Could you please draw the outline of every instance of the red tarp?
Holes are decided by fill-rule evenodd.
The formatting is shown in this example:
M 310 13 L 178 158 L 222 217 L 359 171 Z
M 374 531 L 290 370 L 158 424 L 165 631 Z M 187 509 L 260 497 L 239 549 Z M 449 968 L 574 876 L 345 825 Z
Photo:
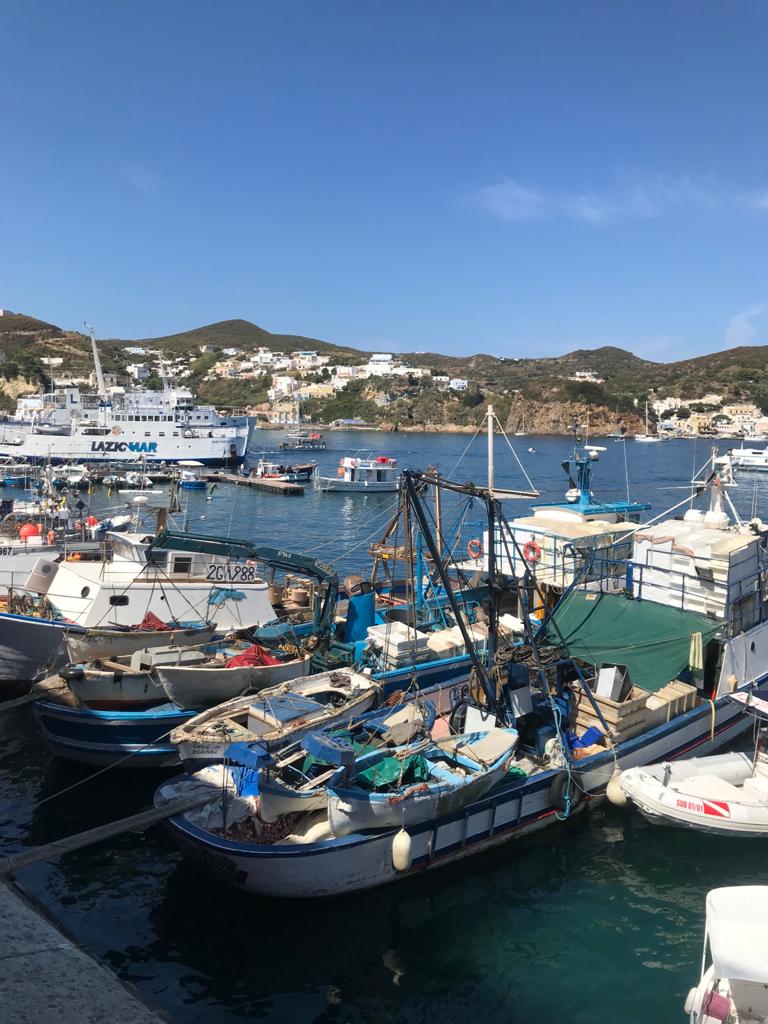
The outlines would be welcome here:
M 252 645 L 240 654 L 232 657 L 225 663 L 225 668 L 252 666 L 261 666 L 281 664 L 281 660 L 269 654 L 266 649 L 258 645 Z
M 139 630 L 150 631 L 163 631 L 171 629 L 169 625 L 161 620 L 153 612 L 148 612 L 140 624 L 135 628 Z

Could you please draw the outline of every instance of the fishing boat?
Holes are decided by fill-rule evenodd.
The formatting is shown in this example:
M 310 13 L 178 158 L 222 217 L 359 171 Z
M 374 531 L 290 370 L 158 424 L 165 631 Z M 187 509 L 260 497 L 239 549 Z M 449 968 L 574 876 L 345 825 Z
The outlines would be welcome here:
M 370 677 L 351 671 L 334 670 L 302 679 L 296 679 L 262 691 L 260 695 L 239 697 L 196 715 L 171 734 L 171 741 L 178 747 L 179 755 L 187 771 L 192 773 L 208 765 L 225 760 L 229 746 L 236 743 L 255 744 L 265 752 L 282 747 L 327 724 L 357 715 L 369 709 L 378 700 L 380 688 Z
M 327 810 L 286 816 L 267 831 L 256 815 L 244 819 L 241 831 L 204 827 L 180 814 L 168 820 L 171 833 L 185 854 L 231 884 L 258 894 L 292 898 L 335 895 L 371 888 L 443 866 L 569 818 L 618 788 L 619 772 L 635 766 L 713 752 L 751 727 L 742 704 L 729 698 L 733 691 L 768 697 L 768 620 L 754 583 L 762 575 L 761 540 L 753 530 L 723 520 L 721 487 L 715 474 L 709 481 L 710 511 L 684 520 L 667 519 L 638 533 L 632 555 L 623 560 L 624 577 L 618 588 L 616 578 L 588 561 L 564 598 L 537 623 L 528 612 L 529 598 L 521 598 L 527 645 L 494 655 L 495 601 L 490 605 L 489 658 L 496 673 L 493 678 L 477 653 L 450 588 L 446 594 L 473 661 L 475 685 L 446 687 L 452 704 L 437 707 L 458 733 L 514 728 L 519 736 L 510 767 L 490 790 L 462 807 L 401 829 L 394 826 L 334 835 Z M 508 544 L 521 547 L 490 488 L 484 489 L 442 480 L 442 485 L 486 503 L 491 577 L 496 579 Z M 448 578 L 417 487 L 434 476 L 405 471 L 404 488 L 436 572 Z M 185 791 L 185 781 L 161 788 L 156 797 L 158 805 Z M 531 568 L 522 577 L 519 594 L 541 593 Z M 711 572 L 693 573 L 685 558 Z M 669 553 L 675 543 L 674 572 L 669 569 Z M 212 791 L 212 805 L 221 798 Z
M 246 758 L 238 763 L 260 767 L 258 778 L 259 816 L 264 822 L 276 822 L 282 815 L 327 809 L 328 796 L 327 785 L 338 765 L 354 759 L 356 752 L 410 745 L 416 741 L 428 738 L 436 717 L 436 708 L 431 702 L 413 697 L 402 704 L 364 713 L 345 726 L 327 727 L 312 733 L 303 741 L 278 752 L 264 765 L 262 758 L 254 762 L 247 747 Z M 231 749 L 227 756 L 232 759 Z
M 327 444 L 322 434 L 315 431 L 303 430 L 292 432 L 285 435 L 285 439 L 279 446 L 281 450 L 296 451 L 321 451 L 327 449 Z
M 250 470 L 250 477 L 257 479 L 262 479 L 293 483 L 306 483 L 310 481 L 317 467 L 315 462 L 291 465 L 270 461 L 266 459 L 260 459 L 255 467 Z
M 154 704 L 133 710 L 99 710 L 78 705 L 73 696 L 69 704 L 58 693 L 56 699 L 40 699 L 32 703 L 40 724 L 42 737 L 54 755 L 82 763 L 106 766 L 119 764 L 132 768 L 150 768 L 165 767 L 178 764 L 177 748 L 167 740 L 171 731 L 191 718 L 195 712 L 179 709 L 170 703 Z
M 180 649 L 188 647 L 199 647 L 210 642 L 216 630 L 214 623 L 181 623 L 177 625 L 166 625 L 153 617 L 133 627 L 108 629 L 95 627 L 65 634 L 66 650 L 71 663 L 77 663 L 128 656 L 134 653 L 169 647 Z
M 204 657 L 195 663 L 158 663 L 156 667 L 157 676 L 168 698 L 180 707 L 198 709 L 204 706 L 217 705 L 245 692 L 255 693 L 273 685 L 309 675 L 311 655 L 304 653 L 289 655 L 277 649 L 269 650 L 258 644 L 236 646 L 228 645 L 226 649 Z
M 399 747 L 392 751 L 381 749 L 363 754 L 349 766 L 340 766 L 327 783 L 328 803 L 328 824 L 334 836 L 385 828 L 408 827 L 455 813 L 485 795 L 503 776 L 519 738 L 515 729 L 492 728 L 487 731 L 457 735 L 435 743 L 430 741 Z
M 0 455 L 28 462 L 79 463 L 95 462 L 108 463 L 122 462 L 133 456 L 142 456 L 149 464 L 193 459 L 209 466 L 234 466 L 243 461 L 253 427 L 247 416 L 221 415 L 211 406 L 197 405 L 192 391 L 184 387 L 171 387 L 161 358 L 162 391 L 107 389 L 95 338 L 91 329 L 91 346 L 97 387 L 96 394 L 84 394 L 75 386 L 57 387 L 45 394 L 18 398 L 15 414 L 7 421 L 5 433 L 11 437 L 0 442 Z
M 736 886 L 710 890 L 706 900 L 706 924 L 700 979 L 697 986 L 689 991 L 684 1008 L 691 1024 L 765 1024 L 768 1020 L 768 965 L 765 954 L 768 937 L 768 886 Z M 708 967 L 707 946 L 710 953 Z
M 203 463 L 196 460 L 181 460 L 177 463 L 181 468 L 179 479 L 179 485 L 182 490 L 205 490 L 207 485 L 205 478 L 200 473 L 200 469 L 204 468 Z
M 367 493 L 372 492 L 397 492 L 400 485 L 396 459 L 388 456 L 358 453 L 354 455 L 341 457 L 336 477 L 314 476 L 315 488 L 321 492 Z

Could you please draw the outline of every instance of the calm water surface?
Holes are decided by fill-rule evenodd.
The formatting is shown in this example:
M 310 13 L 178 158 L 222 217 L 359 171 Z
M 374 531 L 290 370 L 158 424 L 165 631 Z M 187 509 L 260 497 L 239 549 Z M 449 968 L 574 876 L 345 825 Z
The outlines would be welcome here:
M 220 886 L 184 862 L 159 828 L 115 840 L 20 872 L 19 883 L 54 914 L 69 932 L 180 1024 L 231 1024 L 245 1020 L 329 1024 L 527 1022 L 638 1024 L 683 1021 L 682 1003 L 698 972 L 705 893 L 714 886 L 765 882 L 763 845 L 652 828 L 631 813 L 608 807 L 457 865 L 367 894 L 324 902 L 276 902 L 247 896 Z M 0 713 L 0 854 L 11 853 L 145 808 L 163 773 L 113 771 L 88 781 L 89 769 L 50 758 L 40 740 L 32 711 Z M 195 492 L 189 498 L 189 528 L 253 538 L 335 558 L 342 573 L 365 568 L 368 536 L 378 534 L 391 512 L 394 496 L 307 495 L 289 499 L 222 486 L 211 503 Z M 626 495 L 628 478 L 632 498 L 652 501 L 655 515 L 686 497 L 685 483 L 709 453 L 705 444 L 682 440 L 647 446 L 607 442 L 593 482 L 597 497 L 615 500 Z M 338 457 L 365 444 L 414 468 L 436 463 L 448 475 L 470 439 L 467 435 L 328 434 L 333 451 L 315 455 L 323 471 L 334 474 Z M 559 464 L 569 451 L 562 438 L 517 438 L 522 465 L 546 498 L 561 496 L 565 479 Z M 766 514 L 766 482 L 743 476 L 733 497 L 742 514 Z M 525 481 L 503 441 L 497 438 L 497 484 L 522 487 Z M 481 482 L 486 474 L 483 441 L 477 440 L 453 477 Z M 253 451 L 274 450 L 278 435 L 259 432 Z M 67 794 L 42 802 L 75 782 L 82 784 Z M 508 503 L 510 516 L 526 509 L 526 503 Z

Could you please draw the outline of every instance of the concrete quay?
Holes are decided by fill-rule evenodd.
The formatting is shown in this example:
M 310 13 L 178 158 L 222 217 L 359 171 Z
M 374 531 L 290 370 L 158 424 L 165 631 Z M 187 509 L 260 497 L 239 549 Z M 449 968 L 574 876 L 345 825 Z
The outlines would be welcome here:
M 71 941 L 45 917 L 11 883 L 0 881 L 0 1024 L 148 1024 L 169 1024 L 169 1018 L 159 1016 L 147 1007 L 105 967 Z

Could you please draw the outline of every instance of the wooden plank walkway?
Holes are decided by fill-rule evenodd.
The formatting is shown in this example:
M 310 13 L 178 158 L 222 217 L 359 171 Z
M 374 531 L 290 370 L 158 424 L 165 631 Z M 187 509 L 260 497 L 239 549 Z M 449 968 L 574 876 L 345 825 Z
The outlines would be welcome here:
M 213 796 L 210 792 L 203 796 L 197 795 L 177 799 L 169 802 L 158 808 L 151 808 L 128 817 L 99 826 L 87 830 L 40 846 L 28 848 L 16 854 L 0 858 L 0 876 L 13 874 L 23 867 L 76 850 L 129 831 L 141 832 L 157 822 L 203 805 L 211 801 Z
M 304 494 L 304 485 L 269 479 L 250 477 L 244 477 L 237 474 L 219 473 L 207 475 L 206 479 L 210 482 L 232 483 L 241 486 L 245 486 L 267 492 L 288 496 L 300 496 Z

